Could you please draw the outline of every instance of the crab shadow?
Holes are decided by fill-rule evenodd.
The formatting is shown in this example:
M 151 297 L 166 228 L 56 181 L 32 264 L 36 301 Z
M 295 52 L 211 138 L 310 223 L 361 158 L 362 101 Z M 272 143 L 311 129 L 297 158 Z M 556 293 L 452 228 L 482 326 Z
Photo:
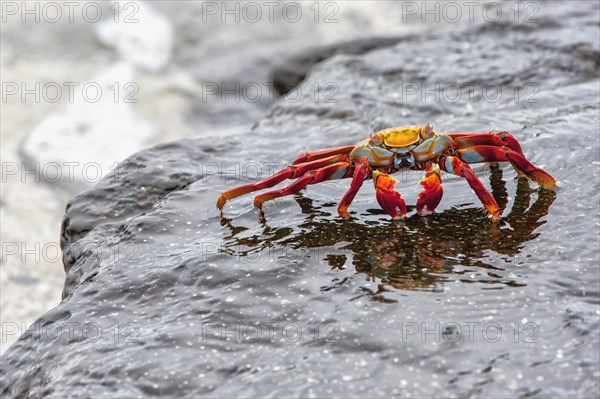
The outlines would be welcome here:
M 297 195 L 296 199 L 306 219 L 297 226 L 271 227 L 263 217 L 261 234 L 245 235 L 246 228 L 234 226 L 231 219 L 221 218 L 221 224 L 229 228 L 232 233 L 225 238 L 224 253 L 244 257 L 267 249 L 286 249 L 279 252 L 296 261 L 318 257 L 332 268 L 345 269 L 352 265 L 356 271 L 379 283 L 376 291 L 365 289 L 365 294 L 383 300 L 382 293 L 390 288 L 413 290 L 442 290 L 445 283 L 458 280 L 467 283 L 481 283 L 485 289 L 525 286 L 518 274 L 520 268 L 536 262 L 540 251 L 533 241 L 540 234 L 535 231 L 545 223 L 543 219 L 556 197 L 555 191 L 531 188 L 527 180 L 523 178 L 517 180 L 515 201 L 508 215 L 493 223 L 487 218 L 483 208 L 451 209 L 423 217 L 416 215 L 401 220 L 385 222 L 360 218 L 347 220 L 331 219 L 330 213 L 313 205 L 313 200 Z M 490 177 L 493 195 L 503 212 L 509 202 L 505 183 L 502 178 L 502 169 L 492 165 Z M 383 215 L 381 210 L 368 210 L 371 215 Z

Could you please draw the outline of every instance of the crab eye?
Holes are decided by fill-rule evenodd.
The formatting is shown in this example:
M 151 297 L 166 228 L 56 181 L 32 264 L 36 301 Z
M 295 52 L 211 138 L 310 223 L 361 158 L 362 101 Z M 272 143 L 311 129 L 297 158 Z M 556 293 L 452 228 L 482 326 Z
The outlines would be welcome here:
M 433 131 L 433 127 L 431 123 L 428 123 L 426 126 L 426 131 L 427 135 L 430 135 Z
M 371 141 L 375 144 L 379 144 L 381 143 L 381 139 L 379 135 L 380 134 L 375 133 L 371 133 L 370 138 Z

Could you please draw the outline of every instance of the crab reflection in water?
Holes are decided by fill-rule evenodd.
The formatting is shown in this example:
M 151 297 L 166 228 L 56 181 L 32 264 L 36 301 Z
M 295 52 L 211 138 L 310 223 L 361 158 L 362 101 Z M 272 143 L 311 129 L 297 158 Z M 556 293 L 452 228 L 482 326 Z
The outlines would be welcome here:
M 315 251 L 333 268 L 346 268 L 350 256 L 356 272 L 365 274 L 374 281 L 379 281 L 379 289 L 375 292 L 365 292 L 381 300 L 378 294 L 392 287 L 397 289 L 442 290 L 444 282 L 459 280 L 466 283 L 475 282 L 489 284 L 489 289 L 523 285 L 511 277 L 503 276 L 504 269 L 497 265 L 511 261 L 516 268 L 519 263 L 534 259 L 527 257 L 537 252 L 535 244 L 531 242 L 537 237 L 536 229 L 544 223 L 543 219 L 556 197 L 554 190 L 532 189 L 526 179 L 520 178 L 517 183 L 516 197 L 510 213 L 501 219 L 501 224 L 481 220 L 482 208 L 450 209 L 426 218 L 413 216 L 400 221 L 370 224 L 353 220 L 332 221 L 319 219 L 330 214 L 314 206 L 311 199 L 297 195 L 297 200 L 306 219 L 298 228 L 290 227 L 271 228 L 263 218 L 262 233 L 243 238 L 241 233 L 247 229 L 233 226 L 231 219 L 222 218 L 222 225 L 230 227 L 231 235 L 225 238 L 225 252 L 231 255 L 242 256 L 269 248 L 293 248 L 307 251 Z M 502 212 L 508 203 L 508 196 L 501 170 L 496 164 L 491 169 L 492 193 Z M 380 210 L 372 210 L 372 214 L 382 214 Z M 531 207 L 532 194 L 537 195 Z M 473 273 L 479 276 L 475 279 L 469 278 Z M 327 248 L 329 253 L 323 254 L 322 248 Z

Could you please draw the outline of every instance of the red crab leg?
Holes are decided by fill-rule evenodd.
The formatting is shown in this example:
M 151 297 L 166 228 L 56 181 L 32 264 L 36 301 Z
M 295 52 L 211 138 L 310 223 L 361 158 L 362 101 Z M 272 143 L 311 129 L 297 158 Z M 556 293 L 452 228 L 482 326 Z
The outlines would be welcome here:
M 439 167 L 434 164 L 428 171 L 424 179 L 419 183 L 424 186 L 424 191 L 420 193 L 416 205 L 417 213 L 420 215 L 426 206 L 428 211 L 433 212 L 440 202 L 443 194 L 443 189 L 441 185 L 441 176 Z
M 316 151 L 310 151 L 301 156 L 294 161 L 293 164 L 297 164 L 327 157 L 334 155 L 343 154 L 348 154 L 356 147 L 352 145 L 353 146 L 349 146 L 339 147 L 328 149 Z
M 355 196 L 361 187 L 365 179 L 371 175 L 371 170 L 367 158 L 362 159 L 364 160 L 359 161 L 354 170 L 353 174 L 353 178 L 349 189 L 343 197 L 338 207 L 338 213 L 341 217 L 347 219 L 351 217 L 347 211 L 349 206 L 353 200 Z
M 555 187 L 556 183 L 555 179 L 545 171 L 532 165 L 524 156 L 506 147 L 499 147 L 482 145 L 460 149 L 455 152 L 461 160 L 470 164 L 481 162 L 510 162 L 516 170 L 521 172 L 544 188 L 550 188 Z
M 262 209 L 262 204 L 266 201 L 272 200 L 279 197 L 290 195 L 296 193 L 305 187 L 310 184 L 314 184 L 331 179 L 340 179 L 346 177 L 351 169 L 350 167 L 350 163 L 345 161 L 346 162 L 340 162 L 314 170 L 310 170 L 293 183 L 281 189 L 272 191 L 256 196 L 254 200 L 254 206 L 259 209 Z
M 444 171 L 457 175 L 465 178 L 470 186 L 475 192 L 492 217 L 492 222 L 497 222 L 500 213 L 498 205 L 493 197 L 477 177 L 469 166 L 458 158 L 454 156 L 441 157 L 439 164 Z
M 291 165 L 272 176 L 262 181 L 245 185 L 223 192 L 219 198 L 217 204 L 217 208 L 221 211 L 227 200 L 229 200 L 248 193 L 263 189 L 272 187 L 287 179 L 291 179 L 299 177 L 303 175 L 308 171 L 320 168 L 337 162 L 344 161 L 348 158 L 346 155 L 341 154 L 314 161 L 295 165 Z
M 399 209 L 402 217 L 406 215 L 406 207 L 405 202 L 401 197 L 400 193 L 394 190 L 394 187 L 397 182 L 397 180 L 391 177 L 386 173 L 378 171 L 374 171 L 373 178 L 376 191 L 376 198 L 382 209 L 394 219 L 399 218 L 397 209 Z
M 503 132 L 491 133 L 492 132 L 484 133 L 465 133 L 449 134 L 459 148 L 471 147 L 472 146 L 486 145 L 499 146 L 499 147 L 506 146 L 518 153 L 523 155 L 521 147 L 517 140 L 508 132 L 502 131 Z

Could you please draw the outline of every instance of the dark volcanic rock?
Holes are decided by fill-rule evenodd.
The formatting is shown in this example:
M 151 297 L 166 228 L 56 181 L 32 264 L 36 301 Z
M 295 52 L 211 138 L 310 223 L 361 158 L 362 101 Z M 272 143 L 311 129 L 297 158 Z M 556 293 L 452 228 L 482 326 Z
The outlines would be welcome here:
M 332 396 L 391 397 L 591 397 L 598 394 L 599 359 L 598 202 L 598 5 L 583 1 L 573 10 L 553 2 L 543 5 L 536 24 L 484 24 L 440 38 L 423 36 L 409 43 L 360 55 L 339 55 L 317 65 L 308 75 L 299 101 L 280 100 L 254 130 L 235 138 L 177 142 L 144 151 L 127 160 L 117 176 L 112 176 L 70 202 L 65 218 L 63 240 L 67 278 L 63 302 L 38 320 L 1 358 L 2 397 L 231 397 Z M 526 156 L 558 177 L 558 193 L 535 189 L 516 179 L 510 167 L 479 169 L 504 211 L 500 224 L 491 225 L 466 182 L 445 175 L 445 195 L 437 214 L 417 218 L 411 206 L 409 218 L 395 224 L 377 209 L 372 187 L 367 183 L 351 208 L 357 219 L 341 222 L 334 210 L 349 182 L 327 182 L 265 207 L 265 219 L 258 218 L 249 195 L 229 202 L 221 219 L 214 207 L 220 190 L 273 173 L 273 162 L 291 161 L 300 151 L 353 143 L 381 127 L 431 122 L 441 131 L 509 130 L 522 142 Z M 397 187 L 410 204 L 416 203 L 420 175 L 403 174 Z M 307 90 L 317 81 L 337 83 L 336 92 Z M 449 85 L 465 88 L 460 99 L 452 100 Z
M 310 69 L 316 64 L 327 59 L 339 54 L 354 55 L 359 55 L 373 50 L 392 46 L 400 42 L 407 42 L 414 39 L 417 36 L 412 35 L 400 37 L 379 37 L 356 40 L 310 49 L 302 53 L 289 58 L 275 67 L 271 75 L 273 86 L 279 95 L 284 95 L 301 83 L 305 78 Z

